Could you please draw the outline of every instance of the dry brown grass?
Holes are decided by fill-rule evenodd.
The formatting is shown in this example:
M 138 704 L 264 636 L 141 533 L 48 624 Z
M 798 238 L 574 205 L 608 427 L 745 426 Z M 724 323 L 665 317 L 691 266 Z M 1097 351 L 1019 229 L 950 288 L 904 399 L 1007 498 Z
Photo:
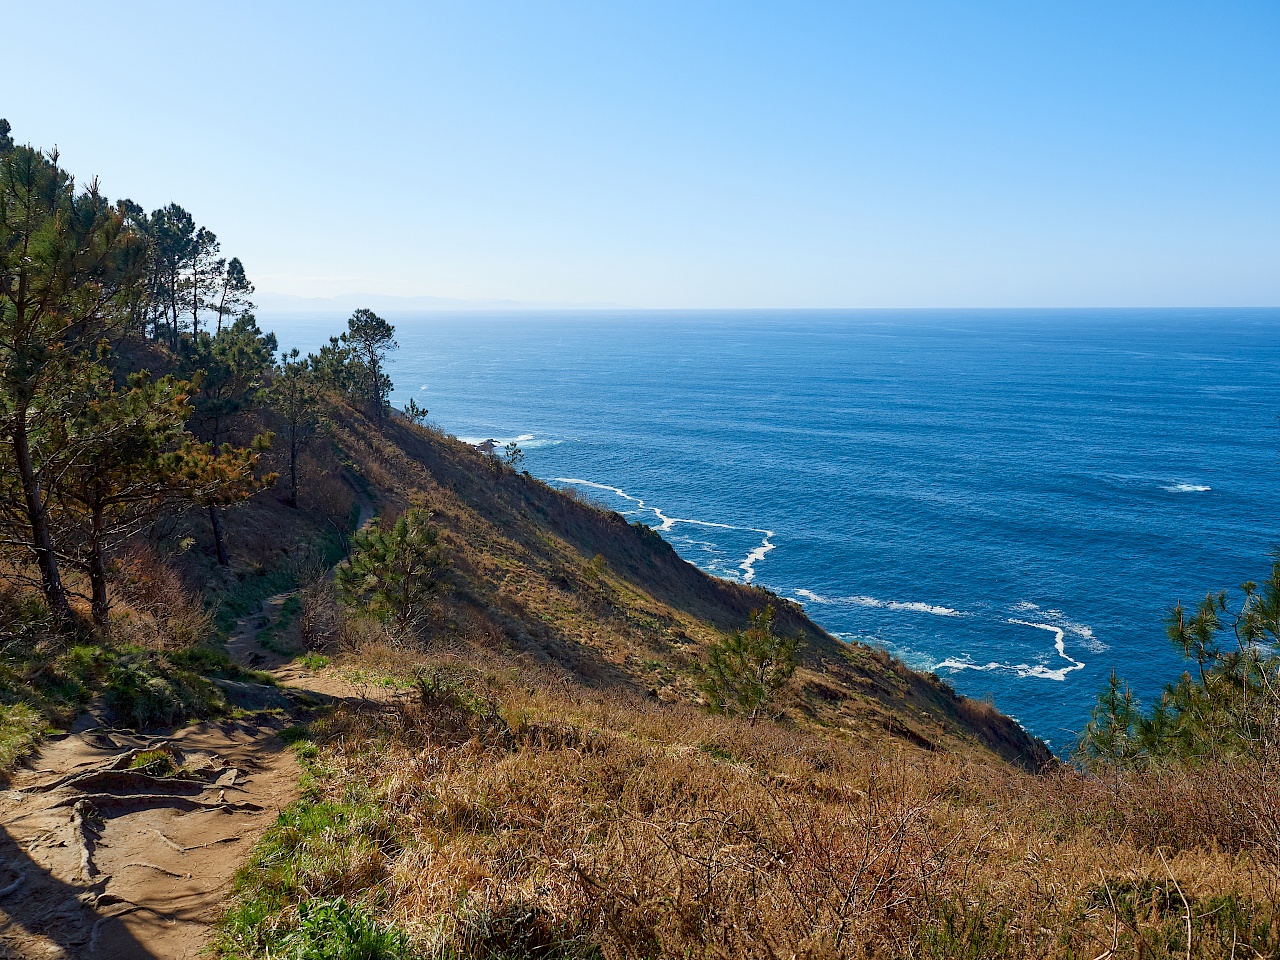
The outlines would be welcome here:
M 320 797 L 333 802 L 373 802 L 399 840 L 380 861 L 332 888 L 367 900 L 436 955 L 488 956 L 497 936 L 548 940 L 543 955 L 581 955 L 597 948 L 606 957 L 970 957 L 1187 956 L 1184 913 L 1192 914 L 1191 957 L 1229 956 L 1234 935 L 1239 957 L 1280 952 L 1273 857 L 1266 848 L 1266 831 L 1243 821 L 1250 808 L 1273 802 L 1275 795 L 1246 799 L 1247 781 L 1213 772 L 1164 771 L 1090 778 L 1066 769 L 1038 777 L 997 764 L 884 744 L 864 750 L 843 737 L 765 723 L 752 726 L 616 691 L 591 691 L 525 661 L 462 647 L 409 659 L 402 648 L 363 666 L 425 682 L 393 708 L 341 710 L 318 727 Z
M 459 643 L 518 652 L 551 672 L 563 671 L 590 687 L 653 695 L 666 702 L 697 703 L 700 697 L 692 671 L 710 643 L 743 626 L 752 611 L 773 603 L 780 632 L 805 634 L 808 641 L 794 691 L 781 703 L 790 722 L 817 728 L 837 728 L 869 744 L 890 737 L 921 748 L 996 754 L 1032 768 L 1047 761 L 1048 751 L 1011 721 L 987 705 L 959 698 L 946 684 L 910 670 L 882 651 L 839 642 L 808 620 L 798 606 L 759 589 L 712 578 L 682 560 L 658 534 L 578 496 L 565 495 L 435 431 L 392 420 L 381 436 L 355 414 L 338 412 L 333 419 L 330 436 L 376 495 L 380 512 L 390 515 L 412 500 L 432 511 L 452 568 L 439 616 L 421 632 L 420 641 L 431 647 Z
M 118 600 L 113 609 L 112 632 L 116 640 L 158 650 L 184 649 L 208 638 L 213 629 L 213 615 L 205 607 L 200 598 L 185 586 L 179 573 L 145 541 L 136 540 L 130 544 L 116 564 L 113 586 Z

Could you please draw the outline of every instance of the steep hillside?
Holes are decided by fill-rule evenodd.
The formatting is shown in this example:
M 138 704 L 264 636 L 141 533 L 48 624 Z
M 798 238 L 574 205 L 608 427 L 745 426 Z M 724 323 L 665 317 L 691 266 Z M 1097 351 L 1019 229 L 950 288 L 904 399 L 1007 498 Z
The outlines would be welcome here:
M 380 437 L 350 411 L 335 424 L 334 438 L 386 509 L 395 510 L 412 498 L 429 507 L 448 536 L 455 571 L 442 622 L 428 629 L 440 634 L 511 643 L 591 684 L 620 684 L 669 702 L 697 699 L 690 670 L 706 642 L 745 625 L 751 612 L 773 604 L 779 631 L 805 637 L 803 666 L 784 712 L 793 722 L 838 728 L 863 741 L 890 735 L 924 749 L 981 747 L 1033 770 L 1051 759 L 1046 747 L 988 705 L 963 698 L 936 677 L 915 673 L 880 650 L 839 641 L 808 619 L 801 608 L 762 589 L 711 577 L 686 561 L 655 531 L 513 470 L 453 438 L 396 418 Z

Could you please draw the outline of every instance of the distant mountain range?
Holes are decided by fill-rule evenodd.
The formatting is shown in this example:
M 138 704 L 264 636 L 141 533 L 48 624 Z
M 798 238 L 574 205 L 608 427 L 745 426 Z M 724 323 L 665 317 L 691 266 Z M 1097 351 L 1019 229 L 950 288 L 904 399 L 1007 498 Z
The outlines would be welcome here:
M 268 312 L 347 313 L 362 307 L 384 312 L 465 311 L 527 311 L 605 309 L 625 309 L 624 305 L 613 303 L 523 301 L 499 299 L 466 299 L 430 296 L 417 296 L 407 297 L 378 294 L 352 293 L 329 297 L 306 297 L 284 294 L 259 292 L 253 298 L 259 309 Z

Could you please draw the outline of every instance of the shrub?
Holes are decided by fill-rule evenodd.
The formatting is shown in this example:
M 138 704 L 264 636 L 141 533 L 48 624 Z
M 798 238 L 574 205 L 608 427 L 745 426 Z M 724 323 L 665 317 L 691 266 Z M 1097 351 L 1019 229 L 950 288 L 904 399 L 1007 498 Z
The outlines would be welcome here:
M 418 622 L 425 616 L 427 604 L 441 589 L 446 560 L 428 510 L 412 508 L 401 515 L 389 530 L 384 530 L 376 518 L 352 537 L 350 558 L 338 567 L 334 578 L 339 598 L 349 605 L 364 605 L 378 617 L 405 626 Z
M 167 726 L 184 720 L 206 718 L 225 710 L 225 700 L 212 683 L 190 671 L 176 667 L 164 658 L 138 651 L 124 654 L 109 670 L 106 683 L 106 703 L 120 720 L 141 729 L 156 726 Z
M 213 628 L 214 618 L 198 598 L 184 587 L 176 571 L 144 543 L 133 543 L 117 565 L 116 587 L 129 606 L 129 613 L 116 619 L 117 643 L 123 638 L 129 642 L 156 649 L 179 649 L 196 644 L 208 638 Z
M 796 654 L 803 640 L 799 637 L 781 637 L 773 632 L 774 609 L 767 605 L 763 611 L 751 613 L 749 628 L 712 645 L 700 687 L 709 699 L 714 712 L 746 713 L 754 724 L 761 711 L 789 681 L 797 667 Z

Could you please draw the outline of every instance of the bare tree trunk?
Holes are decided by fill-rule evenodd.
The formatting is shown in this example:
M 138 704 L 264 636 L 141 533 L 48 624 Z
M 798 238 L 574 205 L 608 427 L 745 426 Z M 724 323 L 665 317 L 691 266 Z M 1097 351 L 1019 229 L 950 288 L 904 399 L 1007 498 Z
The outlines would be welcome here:
M 94 624 L 105 631 L 109 625 L 109 601 L 107 589 L 105 554 L 101 533 L 103 524 L 102 510 L 95 508 L 93 517 L 88 568 L 91 586 L 91 611 Z
M 229 566 L 229 559 L 226 548 L 221 519 L 216 506 L 210 503 L 208 511 L 214 538 L 215 550 L 217 561 L 221 566 Z
M 35 554 L 45 600 L 54 616 L 60 621 L 67 622 L 71 620 L 71 611 L 61 579 L 52 539 L 44 497 L 31 457 L 25 411 L 19 411 L 14 420 L 15 425 L 13 441 L 16 465 L 22 483 L 25 507 L 32 537 L 31 545 Z
M 298 508 L 297 460 L 298 449 L 297 432 L 297 425 L 293 424 L 290 431 L 290 488 L 289 507 Z

